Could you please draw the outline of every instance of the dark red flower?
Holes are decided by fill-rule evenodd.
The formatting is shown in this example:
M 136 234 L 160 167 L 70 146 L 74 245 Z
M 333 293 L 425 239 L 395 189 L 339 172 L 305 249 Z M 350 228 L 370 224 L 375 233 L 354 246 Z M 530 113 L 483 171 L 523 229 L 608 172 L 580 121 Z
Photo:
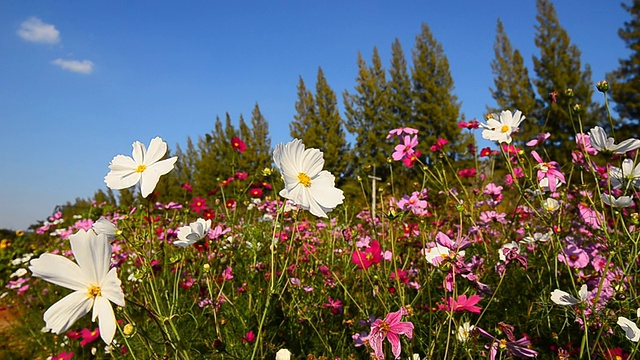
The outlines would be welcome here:
M 263 190 L 260 188 L 251 188 L 249 191 L 249 195 L 254 198 L 259 198 L 263 196 Z
M 236 137 L 233 137 L 231 141 L 232 148 L 242 153 L 246 150 L 246 145 L 240 138 Z

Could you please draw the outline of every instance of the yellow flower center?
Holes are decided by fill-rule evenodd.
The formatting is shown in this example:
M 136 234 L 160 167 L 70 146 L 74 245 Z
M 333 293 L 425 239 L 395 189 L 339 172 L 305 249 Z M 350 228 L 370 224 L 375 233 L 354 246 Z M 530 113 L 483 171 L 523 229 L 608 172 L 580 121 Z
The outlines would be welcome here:
M 508 132 L 510 128 L 509 126 L 505 125 L 504 124 L 501 128 L 501 132 L 504 133 Z
M 88 297 L 93 298 L 97 296 L 101 296 L 101 289 L 99 286 L 91 285 L 90 286 L 88 290 Z
M 138 165 L 137 169 L 136 167 L 136 172 L 141 173 L 145 171 L 147 167 L 146 165 L 142 164 L 140 165 Z
M 390 326 L 386 321 L 382 321 L 380 325 L 379 326 L 381 330 L 384 334 L 387 334 L 390 330 Z
M 309 187 L 311 184 L 311 179 L 307 174 L 300 172 L 298 175 L 298 179 L 300 183 L 306 187 Z

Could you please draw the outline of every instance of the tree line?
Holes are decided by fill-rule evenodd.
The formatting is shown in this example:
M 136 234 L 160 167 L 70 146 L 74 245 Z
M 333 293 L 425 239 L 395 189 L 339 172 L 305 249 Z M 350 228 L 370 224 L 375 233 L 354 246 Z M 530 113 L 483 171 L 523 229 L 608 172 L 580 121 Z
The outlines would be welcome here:
M 474 135 L 458 125 L 466 119 L 461 112 L 449 66 L 442 44 L 437 41 L 427 24 L 423 24 L 411 51 L 410 64 L 398 38 L 391 44 L 391 59 L 388 69 L 382 63 L 378 48 L 374 47 L 371 59 L 367 62 L 359 52 L 357 59 L 358 72 L 354 89 L 341 93 L 345 113 L 340 113 L 337 94 L 327 82 L 322 67 L 318 68 L 315 86 L 311 86 L 300 76 L 297 88 L 296 114 L 289 126 L 291 137 L 301 139 L 307 147 L 321 148 L 325 155 L 325 167 L 335 175 L 337 183 L 348 194 L 356 194 L 363 189 L 362 183 L 369 174 L 381 178 L 384 185 L 393 176 L 399 186 L 406 185 L 403 175 L 407 170 L 400 164 L 391 168 L 389 159 L 398 138 L 387 139 L 388 130 L 408 126 L 419 129 L 422 154 L 421 161 L 428 166 L 444 157 L 451 161 L 472 163 L 476 149 Z M 537 11 L 534 42 L 539 51 L 533 58 L 533 73 L 526 67 L 521 53 L 511 42 L 501 20 L 497 20 L 493 59 L 490 65 L 495 79 L 490 90 L 496 106 L 487 106 L 488 113 L 505 109 L 520 110 L 527 116 L 515 145 L 519 147 L 540 133 L 551 132 L 553 140 L 543 145 L 548 157 L 563 164 L 570 162 L 575 134 L 599 125 L 621 140 L 630 137 L 637 137 L 640 118 L 640 0 L 621 5 L 631 16 L 619 30 L 619 36 L 631 51 L 630 57 L 619 60 L 619 67 L 607 74 L 608 98 L 613 101 L 616 118 L 609 118 L 605 106 L 593 100 L 596 87 L 588 64 L 582 64 L 580 51 L 561 25 L 552 2 L 548 0 L 536 0 Z M 236 126 L 228 114 L 222 119 L 216 118 L 213 130 L 196 141 L 188 138 L 185 150 L 178 145 L 172 155 L 180 156 L 175 171 L 162 178 L 156 190 L 159 200 L 173 200 L 186 196 L 185 183 L 189 186 L 189 196 L 206 196 L 215 193 L 225 181 L 238 172 L 246 172 L 252 181 L 259 184 L 263 169 L 270 168 L 272 147 L 268 123 L 256 103 L 248 123 L 241 115 Z M 129 191 L 121 191 L 118 195 L 100 190 L 94 196 L 95 201 L 134 203 L 134 195 Z M 229 144 L 234 137 L 246 142 L 246 151 L 240 153 Z M 437 144 L 440 138 L 449 141 L 441 150 L 431 152 L 430 147 Z M 347 133 L 353 137 L 353 143 L 347 142 Z M 602 82 L 597 90 L 606 91 Z M 76 204 L 89 202 L 78 198 Z

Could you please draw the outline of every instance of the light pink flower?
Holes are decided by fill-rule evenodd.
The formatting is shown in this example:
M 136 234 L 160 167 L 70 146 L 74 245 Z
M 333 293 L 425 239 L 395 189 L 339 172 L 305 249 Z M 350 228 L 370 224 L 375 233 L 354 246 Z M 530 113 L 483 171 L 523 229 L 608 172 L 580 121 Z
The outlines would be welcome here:
M 412 139 L 409 135 L 405 135 L 403 144 L 399 144 L 395 147 L 395 151 L 392 155 L 392 157 L 395 161 L 399 161 L 414 154 L 415 152 L 414 148 L 418 145 L 418 138 L 414 135 Z
M 536 151 L 532 151 L 531 154 L 538 163 L 537 167 L 538 169 L 537 174 L 538 182 L 545 178 L 548 178 L 549 190 L 555 193 L 558 183 L 566 183 L 565 177 L 558 169 L 559 167 L 557 162 L 553 161 L 548 162 L 544 162 Z
M 378 319 L 372 324 L 370 334 L 368 338 L 369 344 L 374 351 L 376 358 L 380 360 L 384 360 L 384 353 L 382 347 L 384 339 L 387 338 L 392 346 L 392 352 L 396 359 L 400 359 L 401 349 L 401 343 L 399 335 L 404 335 L 411 339 L 413 334 L 414 325 L 410 322 L 400 322 L 402 316 L 407 314 L 406 309 L 402 308 L 396 312 L 392 312 L 387 315 L 384 320 Z
M 418 133 L 418 130 L 413 128 L 407 127 L 403 127 L 405 128 L 399 128 L 391 130 L 385 139 L 389 139 L 395 135 L 400 136 L 403 134 L 414 135 Z

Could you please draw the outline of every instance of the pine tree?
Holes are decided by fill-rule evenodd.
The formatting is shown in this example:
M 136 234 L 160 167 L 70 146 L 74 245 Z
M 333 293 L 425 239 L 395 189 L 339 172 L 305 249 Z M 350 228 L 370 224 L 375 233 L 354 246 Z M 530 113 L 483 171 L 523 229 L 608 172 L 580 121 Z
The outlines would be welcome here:
M 413 51 L 413 64 L 411 72 L 415 127 L 420 130 L 419 137 L 424 149 L 436 144 L 438 138 L 448 139 L 449 143 L 445 149 L 452 158 L 459 159 L 466 149 L 470 136 L 462 136 L 458 123 L 460 116 L 460 104 L 457 98 L 453 93 L 454 85 L 450 72 L 448 60 L 441 45 L 434 37 L 428 25 L 423 24 L 421 33 L 416 36 L 416 42 Z M 428 155 L 428 163 L 434 159 Z
M 392 52 L 391 65 L 389 71 L 389 80 L 386 88 L 388 96 L 389 108 L 389 130 L 402 127 L 413 126 L 412 102 L 411 83 L 411 79 L 408 72 L 407 64 L 403 50 L 400 41 L 396 38 L 392 45 Z
M 632 137 L 636 138 L 640 136 L 640 132 L 639 128 L 640 122 L 640 0 L 634 0 L 631 5 L 622 3 L 623 8 L 631 15 L 631 20 L 625 22 L 623 28 L 619 29 L 618 34 L 621 39 L 625 42 L 626 46 L 631 52 L 629 57 L 624 59 L 619 59 L 619 67 L 607 76 L 609 82 L 611 98 L 615 101 L 615 109 L 621 120 L 615 124 L 614 134 L 620 141 Z
M 236 135 L 236 131 L 231 121 L 229 114 L 227 112 L 224 126 L 219 117 L 216 117 L 215 128 L 212 132 L 205 134 L 205 138 L 200 138 L 198 142 L 198 148 L 199 156 L 196 162 L 196 171 L 194 175 L 194 193 L 200 195 L 217 191 L 219 185 L 222 180 L 234 175 L 238 165 L 238 156 L 237 151 L 232 148 L 230 141 Z
M 542 104 L 536 100 L 534 91 L 528 74 L 528 70 L 519 51 L 512 48 L 511 43 L 504 29 L 502 21 L 498 18 L 494 48 L 495 57 L 491 63 L 491 68 L 494 75 L 494 88 L 490 88 L 491 93 L 497 104 L 497 108 L 488 107 L 488 112 L 493 113 L 505 110 L 519 110 L 527 117 L 521 126 L 520 133 L 514 136 L 516 145 L 522 147 L 525 142 L 534 138 L 541 132 L 543 123 L 538 116 Z
M 248 149 L 251 149 L 251 153 L 253 157 L 252 164 L 252 169 L 257 173 L 261 171 L 265 168 L 270 167 L 272 162 L 272 155 L 271 140 L 269 132 L 269 126 L 268 122 L 261 113 L 259 105 L 256 103 L 252 112 L 251 123 L 251 137 L 246 140 Z
M 291 136 L 302 140 L 307 148 L 319 148 L 324 154 L 325 168 L 336 176 L 336 180 L 339 185 L 348 174 L 349 166 L 348 154 L 349 150 L 346 140 L 342 122 L 337 105 L 337 99 L 335 93 L 328 84 L 321 68 L 318 69 L 315 97 L 305 86 L 301 77 L 298 86 L 298 100 L 296 104 L 297 114 L 293 116 L 295 120 L 290 125 Z
M 358 66 L 359 72 L 356 81 L 355 93 L 351 94 L 346 91 L 343 94 L 347 130 L 355 136 L 355 143 L 352 150 L 352 157 L 356 172 L 361 175 L 370 175 L 375 168 L 376 176 L 386 180 L 389 174 L 387 159 L 390 155 L 392 150 L 391 143 L 385 140 L 386 135 L 391 129 L 388 98 L 386 90 L 387 85 L 385 71 L 382 66 L 378 50 L 374 47 L 372 59 L 372 66 L 368 67 L 361 54 L 358 53 Z
M 540 116 L 545 125 L 543 131 L 551 132 L 552 136 L 544 145 L 552 160 L 558 161 L 562 163 L 570 160 L 571 149 L 575 148 L 574 138 L 576 132 L 580 132 L 579 118 L 583 129 L 587 131 L 598 122 L 599 106 L 591 100 L 593 92 L 590 67 L 586 65 L 582 71 L 581 62 L 581 53 L 577 46 L 571 43 L 570 39 L 565 29 L 561 27 L 553 4 L 547 0 L 537 0 L 537 19 L 535 43 L 540 50 L 540 57 L 533 57 L 535 73 L 537 77 L 534 81 L 539 97 L 546 100 L 546 107 Z M 581 109 L 578 113 L 573 110 L 577 104 Z M 568 91 L 573 95 L 567 96 Z

